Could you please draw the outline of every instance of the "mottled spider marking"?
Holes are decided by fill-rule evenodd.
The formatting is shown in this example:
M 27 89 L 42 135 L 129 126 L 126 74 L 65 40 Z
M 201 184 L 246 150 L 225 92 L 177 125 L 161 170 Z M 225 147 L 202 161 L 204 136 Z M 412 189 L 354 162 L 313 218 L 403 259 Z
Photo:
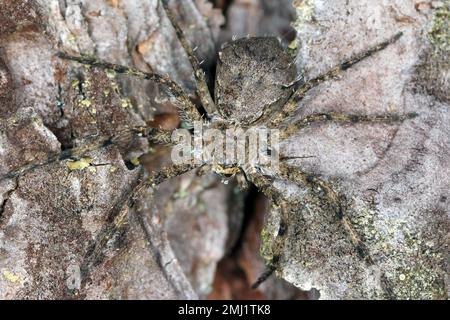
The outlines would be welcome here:
M 291 95 L 291 89 L 285 85 L 293 82 L 297 74 L 295 65 L 292 59 L 283 48 L 277 38 L 271 37 L 257 37 L 253 38 L 243 38 L 227 44 L 218 55 L 218 60 L 215 85 L 215 101 L 220 114 L 227 120 L 242 125 L 251 125 L 258 121 L 266 114 L 281 108 Z

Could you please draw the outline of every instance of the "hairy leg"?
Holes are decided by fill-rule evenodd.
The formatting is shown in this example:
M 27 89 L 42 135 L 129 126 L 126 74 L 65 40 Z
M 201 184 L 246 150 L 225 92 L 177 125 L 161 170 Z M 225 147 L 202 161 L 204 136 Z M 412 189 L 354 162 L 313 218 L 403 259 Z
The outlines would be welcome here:
M 195 169 L 202 166 L 194 163 L 187 163 L 185 164 L 173 164 L 169 166 L 163 168 L 157 171 L 151 172 L 148 178 L 142 181 L 133 192 L 135 198 L 141 190 L 148 188 L 153 188 L 160 184 L 166 180 L 176 177 Z
M 137 126 L 119 132 L 112 136 L 108 136 L 100 137 L 91 142 L 85 144 L 75 148 L 67 149 L 59 153 L 51 155 L 45 160 L 29 164 L 0 176 L 0 181 L 7 179 L 11 179 L 20 176 L 37 169 L 57 162 L 73 159 L 81 159 L 86 153 L 102 149 L 112 145 L 117 145 L 123 143 L 129 144 L 131 140 L 140 137 L 146 137 L 150 142 L 167 145 L 171 143 L 170 136 L 171 138 L 171 132 L 157 129 L 153 129 L 141 126 Z
M 273 182 L 262 174 L 258 172 L 253 168 L 254 170 L 245 171 L 246 177 L 267 197 L 273 201 L 273 205 L 277 206 L 281 211 L 281 215 L 280 224 L 277 236 L 272 247 L 274 254 L 268 263 L 265 271 L 260 275 L 256 281 L 251 287 L 255 289 L 269 278 L 276 270 L 278 266 L 283 244 L 285 239 L 283 237 L 286 233 L 289 209 L 288 203 L 283 199 L 281 194 L 277 189 L 273 187 Z
M 154 82 L 165 86 L 169 92 L 171 94 L 176 98 L 179 103 L 178 106 L 181 118 L 190 122 L 201 121 L 202 119 L 197 109 L 180 86 L 169 78 L 169 77 L 154 73 L 146 73 L 136 69 L 124 66 L 101 61 L 93 57 L 81 56 L 72 56 L 62 52 L 58 52 L 57 56 L 63 59 L 79 62 L 79 63 L 103 69 L 111 70 L 118 73 L 136 77 L 146 80 L 154 81 Z
M 133 186 L 118 199 L 113 207 L 108 221 L 102 228 L 83 261 L 81 268 L 82 281 L 84 282 L 88 275 L 91 268 L 98 260 L 102 256 L 102 252 L 108 241 L 114 234 L 117 230 L 119 226 L 123 224 L 127 216 L 126 206 L 131 207 L 134 205 L 134 201 L 144 189 L 151 187 L 153 188 L 167 180 L 183 174 L 198 167 L 196 164 L 186 164 L 184 165 L 172 165 L 151 173 L 147 178 L 136 182 Z
M 161 0 L 161 3 L 175 31 L 178 38 L 188 57 L 194 71 L 194 75 L 197 83 L 197 93 L 200 99 L 202 104 L 209 116 L 212 116 L 217 113 L 217 110 L 210 93 L 205 79 L 205 75 L 196 56 L 195 57 L 194 51 L 188 42 L 182 30 L 178 24 L 174 16 L 169 7 L 167 0 Z
M 373 262 L 370 256 L 367 248 L 361 239 L 358 233 L 354 228 L 349 218 L 345 214 L 345 200 L 344 196 L 339 194 L 332 186 L 332 185 L 324 180 L 320 179 L 317 175 L 305 172 L 296 167 L 291 166 L 281 162 L 279 169 L 279 176 L 298 185 L 303 185 L 309 187 L 316 196 L 327 204 L 335 214 L 337 219 L 340 221 L 348 235 L 351 242 L 353 244 L 358 255 L 368 263 L 372 264 Z
M 414 118 L 419 115 L 417 113 L 397 114 L 364 115 L 341 114 L 333 113 L 317 113 L 315 114 L 308 115 L 300 119 L 289 125 L 281 131 L 280 138 L 282 139 L 286 139 L 300 130 L 311 125 L 315 123 L 332 122 L 346 124 L 365 122 L 368 123 L 392 123 L 405 121 L 405 120 Z
M 402 33 L 400 32 L 395 35 L 391 38 L 361 53 L 331 69 L 327 72 L 307 81 L 296 90 L 284 106 L 280 112 L 276 113 L 269 122 L 269 127 L 276 127 L 294 112 L 297 108 L 299 103 L 304 97 L 309 90 L 330 79 L 337 77 L 341 72 L 346 70 L 364 59 L 385 48 L 390 44 L 394 43 L 401 37 Z
M 333 211 L 345 230 L 358 255 L 369 264 L 373 264 L 367 248 L 354 228 L 350 220 L 345 214 L 345 205 L 343 205 L 343 197 L 336 192 L 330 184 L 315 175 L 304 172 L 297 168 L 281 163 L 278 175 L 279 177 L 295 183 L 298 185 L 306 186 Z M 290 211 L 300 204 L 287 202 L 281 193 L 273 186 L 273 182 L 262 174 L 255 171 L 245 172 L 253 184 L 269 198 L 273 200 L 274 204 L 280 211 L 280 224 L 277 236 L 273 244 L 272 249 L 274 254 L 265 271 L 251 287 L 256 288 L 270 277 L 273 272 L 277 269 L 287 232 Z

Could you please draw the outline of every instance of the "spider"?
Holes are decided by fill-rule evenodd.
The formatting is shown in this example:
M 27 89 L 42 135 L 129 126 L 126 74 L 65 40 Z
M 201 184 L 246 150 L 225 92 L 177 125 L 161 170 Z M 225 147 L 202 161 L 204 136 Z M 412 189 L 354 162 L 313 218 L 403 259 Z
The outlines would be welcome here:
M 167 0 L 161 0 L 160 2 L 175 31 L 177 37 L 185 51 L 193 69 L 196 82 L 196 93 L 199 98 L 203 114 L 191 100 L 181 87 L 167 76 L 154 73 L 147 73 L 131 68 L 102 61 L 86 56 L 75 56 L 60 52 L 56 55 L 60 58 L 146 80 L 150 80 L 163 85 L 178 102 L 178 111 L 182 119 L 189 123 L 200 121 L 207 127 L 223 131 L 232 128 L 244 129 L 256 126 L 279 130 L 281 139 L 286 139 L 304 128 L 317 123 L 333 122 L 343 124 L 352 124 L 362 122 L 371 123 L 375 122 L 396 123 L 413 118 L 417 114 L 386 114 L 368 115 L 325 113 L 312 114 L 291 122 L 286 121 L 296 110 L 308 91 L 325 81 L 338 77 L 341 73 L 398 40 L 403 33 L 397 33 L 392 37 L 345 61 L 319 76 L 305 81 L 298 77 L 294 60 L 275 37 L 249 37 L 240 39 L 225 45 L 219 53 L 214 96 L 209 90 L 204 73 L 192 47 L 188 42 L 175 17 L 169 8 Z M 324 180 L 313 172 L 308 172 L 281 161 L 278 168 L 264 168 L 253 163 L 232 163 L 225 161 L 212 166 L 206 162 L 192 162 L 188 163 L 174 164 L 150 173 L 146 178 L 140 181 L 122 201 L 122 205 L 130 205 L 142 190 L 155 187 L 165 181 L 199 168 L 202 173 L 213 172 L 224 177 L 234 177 L 252 184 L 272 201 L 273 205 L 282 210 L 277 237 L 273 244 L 273 253 L 281 252 L 288 226 L 286 216 L 291 208 L 299 204 L 288 201 L 280 190 L 274 187 L 273 179 L 283 179 L 310 189 L 317 199 L 333 212 L 344 227 L 358 255 L 369 264 L 372 262 L 367 249 L 346 214 L 343 202 L 345 196 L 334 189 L 330 182 Z M 15 177 L 34 169 L 54 162 L 80 158 L 87 152 L 114 145 L 125 135 L 130 134 L 147 138 L 150 142 L 158 144 L 172 144 L 171 139 L 172 131 L 140 126 L 135 126 L 124 132 L 119 132 L 112 136 L 99 138 L 93 143 L 66 150 L 50 157 L 44 162 L 31 164 L 2 176 L 1 180 Z M 267 269 L 253 285 L 254 289 L 267 279 L 279 266 L 280 256 L 276 253 L 268 263 Z

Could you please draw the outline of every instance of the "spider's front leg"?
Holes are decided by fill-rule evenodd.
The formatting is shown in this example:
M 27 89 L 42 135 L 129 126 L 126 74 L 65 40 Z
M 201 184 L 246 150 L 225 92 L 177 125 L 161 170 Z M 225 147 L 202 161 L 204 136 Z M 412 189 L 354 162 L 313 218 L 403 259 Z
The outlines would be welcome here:
M 345 114 L 331 113 L 315 113 L 301 118 L 290 124 L 285 128 L 281 130 L 280 137 L 282 139 L 288 138 L 300 130 L 311 125 L 312 124 L 317 123 L 332 122 L 344 124 L 352 124 L 364 122 L 365 123 L 393 123 L 405 121 L 405 120 L 414 118 L 419 115 L 416 113 L 397 114 L 393 113 L 391 114 L 367 115 Z
M 305 96 L 308 91 L 322 83 L 330 79 L 336 78 L 342 72 L 348 69 L 359 62 L 379 51 L 384 49 L 389 45 L 397 41 L 402 35 L 401 31 L 391 38 L 373 47 L 334 67 L 325 73 L 307 81 L 296 90 L 291 96 L 280 112 L 275 113 L 271 120 L 269 122 L 269 126 L 273 128 L 278 127 L 285 119 L 293 114 L 297 108 L 299 103 Z
M 181 44 L 187 55 L 193 69 L 197 85 L 197 94 L 200 99 L 202 104 L 208 115 L 212 117 L 213 115 L 217 114 L 217 109 L 209 91 L 208 86 L 205 79 L 205 75 L 196 56 L 195 55 L 194 51 L 188 42 L 182 30 L 172 12 L 169 7 L 167 0 L 161 0 L 161 3 L 167 16 L 171 23 Z
M 173 95 L 178 102 L 177 106 L 180 113 L 181 118 L 191 123 L 202 120 L 202 118 L 196 107 L 189 98 L 182 88 L 175 82 L 171 80 L 168 76 L 164 76 L 156 73 L 149 73 L 143 72 L 137 69 L 121 65 L 114 64 L 99 60 L 94 57 L 82 56 L 73 56 L 62 52 L 58 52 L 57 56 L 63 59 L 72 61 L 102 69 L 111 70 L 117 73 L 123 74 L 139 78 L 145 80 L 149 80 L 162 85 Z

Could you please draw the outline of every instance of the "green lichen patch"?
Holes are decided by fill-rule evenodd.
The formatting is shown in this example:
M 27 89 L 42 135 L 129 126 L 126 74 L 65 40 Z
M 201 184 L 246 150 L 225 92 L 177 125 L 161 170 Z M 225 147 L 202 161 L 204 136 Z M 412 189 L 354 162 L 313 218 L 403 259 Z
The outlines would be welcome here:
M 68 161 L 66 164 L 70 171 L 78 170 L 82 170 L 90 166 L 93 160 L 92 158 L 88 157 L 84 157 L 79 160 L 73 161 Z
M 392 214 L 392 217 L 381 217 L 375 208 L 369 209 L 362 209 L 352 213 L 352 222 L 370 249 L 370 253 L 376 264 L 381 266 L 392 296 L 398 299 L 446 299 L 446 294 L 444 282 L 444 276 L 441 271 L 445 260 L 440 246 L 435 240 L 436 235 L 447 234 L 445 221 L 432 226 L 417 228 L 409 222 L 398 218 L 396 214 Z M 431 221 L 445 219 L 445 215 L 440 216 L 438 212 L 427 212 L 426 217 Z
M 302 24 L 312 21 L 314 16 L 314 8 L 315 10 L 314 1 L 312 0 L 296 0 L 293 2 L 293 6 L 296 10 L 297 14 L 296 27 Z
M 391 281 L 394 285 L 394 293 L 397 298 L 406 299 L 445 299 L 446 295 L 443 283 L 440 275 L 427 268 L 417 265 L 413 266 L 398 270 L 392 277 Z
M 260 235 L 261 236 L 261 240 L 260 253 L 263 259 L 267 261 L 271 261 L 273 257 L 273 253 L 272 246 L 273 240 L 272 236 L 266 228 L 263 228 Z
M 12 283 L 18 283 L 20 281 L 20 277 L 17 275 L 5 269 L 2 273 L 4 278 L 8 281 Z
M 416 71 L 416 82 L 421 90 L 443 102 L 450 102 L 450 28 L 449 24 L 450 18 L 450 1 L 446 0 L 443 5 L 435 10 L 428 33 L 428 38 L 430 45 L 427 51 L 423 54 L 421 63 L 418 64 Z
M 449 23 L 450 19 L 450 1 L 445 1 L 441 7 L 437 8 L 434 14 L 432 22 L 432 26 L 428 34 L 430 41 L 434 46 L 436 50 L 446 52 L 450 52 L 450 27 Z
M 261 231 L 260 235 L 261 239 L 260 250 L 260 254 L 263 259 L 268 262 L 271 262 L 274 255 L 274 243 L 279 225 L 280 215 L 279 208 L 275 206 L 272 206 L 268 219 L 268 220 Z

